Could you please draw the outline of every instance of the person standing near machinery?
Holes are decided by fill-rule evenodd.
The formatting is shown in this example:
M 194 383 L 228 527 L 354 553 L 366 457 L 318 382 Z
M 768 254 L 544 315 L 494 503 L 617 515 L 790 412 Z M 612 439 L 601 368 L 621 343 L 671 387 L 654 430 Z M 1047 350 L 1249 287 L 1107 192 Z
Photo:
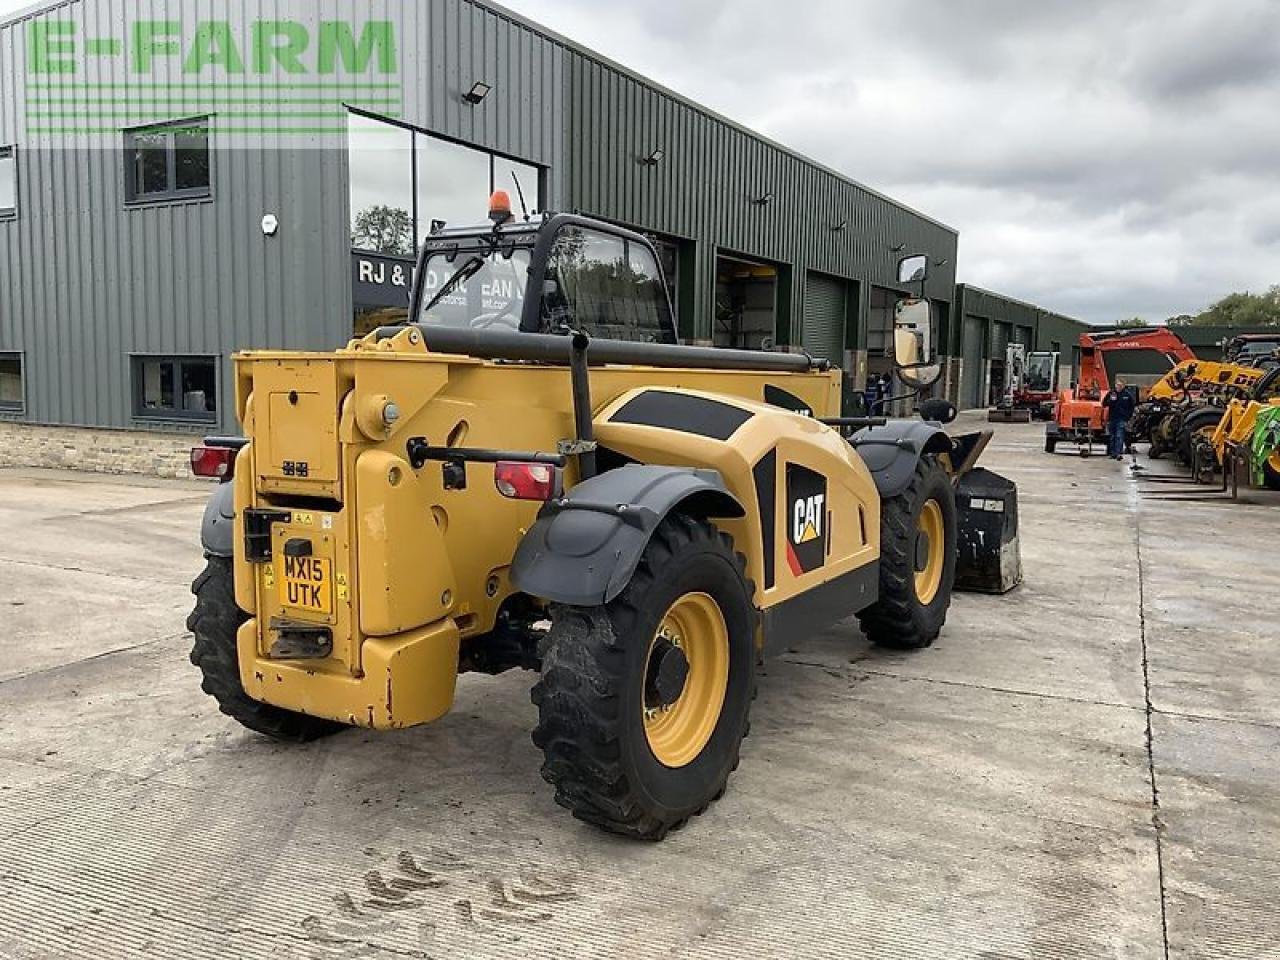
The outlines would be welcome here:
M 1108 455 L 1115 460 L 1122 460 L 1126 447 L 1126 432 L 1128 423 L 1135 411 L 1136 403 L 1133 395 L 1127 388 L 1125 381 L 1121 378 L 1117 378 L 1112 387 L 1103 398 L 1102 405 L 1107 417 L 1108 445 Z

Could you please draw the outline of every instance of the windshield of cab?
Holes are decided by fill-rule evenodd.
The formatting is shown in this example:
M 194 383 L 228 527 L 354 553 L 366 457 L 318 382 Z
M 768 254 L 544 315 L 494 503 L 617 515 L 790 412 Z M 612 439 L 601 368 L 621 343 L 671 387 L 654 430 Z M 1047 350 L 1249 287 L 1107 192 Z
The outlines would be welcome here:
M 421 294 L 423 306 L 418 321 L 425 324 L 476 329 L 519 329 L 524 308 L 531 254 L 528 247 L 505 245 L 492 249 L 484 248 L 463 249 L 453 246 L 429 254 L 422 268 L 425 272 Z
M 1052 390 L 1054 358 L 1052 355 L 1034 355 L 1028 358 L 1026 376 L 1026 385 L 1028 390 L 1036 392 L 1047 392 Z

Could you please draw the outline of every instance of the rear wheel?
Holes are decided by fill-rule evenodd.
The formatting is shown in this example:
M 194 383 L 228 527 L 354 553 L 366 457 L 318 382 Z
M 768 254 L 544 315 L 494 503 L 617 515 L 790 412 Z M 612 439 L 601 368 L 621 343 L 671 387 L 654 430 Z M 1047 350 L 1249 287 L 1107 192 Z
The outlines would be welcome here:
M 195 609 L 187 620 L 187 628 L 195 635 L 190 660 L 203 674 L 201 688 L 216 700 L 221 711 L 248 728 L 277 740 L 300 742 L 310 741 L 345 729 L 342 724 L 289 711 L 254 700 L 246 694 L 240 680 L 236 643 L 237 630 L 248 618 L 235 602 L 232 564 L 231 559 L 209 555 L 205 569 L 191 585 L 196 599 Z
M 1266 489 L 1276 491 L 1280 491 L 1280 454 L 1273 454 L 1271 458 L 1262 466 L 1263 480 L 1263 484 Z
M 1191 465 L 1198 439 L 1212 433 L 1224 415 L 1224 411 L 1218 408 L 1205 406 L 1191 411 L 1184 417 L 1178 432 L 1176 450 L 1179 459 L 1185 464 Z
M 723 793 L 730 773 L 736 768 L 754 689 L 755 613 L 743 558 L 734 551 L 732 540 L 706 522 L 676 514 L 661 523 L 628 586 L 612 603 L 595 608 L 554 607 L 541 678 L 531 694 L 540 716 L 532 740 L 544 753 L 543 777 L 555 787 L 555 800 L 580 819 L 616 833 L 656 841 L 701 812 Z
M 879 601 L 858 615 L 865 633 L 876 645 L 898 649 L 919 649 L 933 644 L 944 625 L 951 598 L 957 554 L 957 527 L 954 491 L 948 476 L 933 456 L 922 458 L 905 493 L 882 502 L 880 577 Z
M 1057 442 L 1057 436 L 1046 434 L 1044 445 L 1045 452 L 1051 454 L 1055 453 Z

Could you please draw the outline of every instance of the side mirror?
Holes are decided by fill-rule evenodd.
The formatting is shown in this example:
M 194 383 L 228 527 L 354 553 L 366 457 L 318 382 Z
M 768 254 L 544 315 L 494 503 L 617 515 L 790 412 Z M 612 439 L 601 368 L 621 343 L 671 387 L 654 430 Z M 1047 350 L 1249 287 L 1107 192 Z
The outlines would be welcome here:
M 942 369 L 933 353 L 930 304 L 925 300 L 908 299 L 899 301 L 895 310 L 893 344 L 893 362 L 898 376 L 905 385 L 916 391 L 927 389 L 941 378 Z
M 923 402 L 919 408 L 920 417 L 927 421 L 948 424 L 952 422 L 957 418 L 958 412 L 956 405 L 951 401 L 941 398 L 935 398 Z
M 927 255 L 910 255 L 899 261 L 898 282 L 902 284 L 920 283 L 926 280 L 928 276 L 929 259 Z

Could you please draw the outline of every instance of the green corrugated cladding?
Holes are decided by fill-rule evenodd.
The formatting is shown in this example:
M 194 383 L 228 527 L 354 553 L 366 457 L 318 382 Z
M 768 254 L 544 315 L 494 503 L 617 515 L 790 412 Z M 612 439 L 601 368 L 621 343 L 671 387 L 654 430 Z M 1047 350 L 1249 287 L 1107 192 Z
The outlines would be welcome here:
M 806 279 L 812 270 L 849 281 L 857 327 L 847 331 L 846 346 L 852 349 L 865 345 L 870 285 L 897 288 L 896 265 L 902 253 L 928 253 L 935 261 L 925 294 L 947 304 L 953 299 L 957 232 L 606 62 L 570 48 L 566 64 L 566 137 L 563 181 L 566 206 L 572 210 L 685 241 L 681 333 L 688 339 L 711 339 L 716 253 L 733 253 L 781 265 L 779 342 L 800 344 Z M 658 149 L 664 158 L 654 165 L 643 161 Z M 756 202 L 771 194 L 771 203 Z
M 1069 359 L 1071 347 L 1077 344 L 1080 334 L 1094 328 L 1082 322 L 1009 297 L 967 284 L 961 284 L 956 287 L 955 304 L 946 343 L 959 345 L 964 316 L 980 319 L 986 326 L 984 354 L 989 359 L 992 355 L 992 344 L 996 341 L 994 324 L 1008 324 L 1011 328 L 1026 327 L 1034 331 L 1032 338 L 1032 350 L 1048 351 L 1056 341 Z M 954 356 L 960 351 L 947 350 Z

